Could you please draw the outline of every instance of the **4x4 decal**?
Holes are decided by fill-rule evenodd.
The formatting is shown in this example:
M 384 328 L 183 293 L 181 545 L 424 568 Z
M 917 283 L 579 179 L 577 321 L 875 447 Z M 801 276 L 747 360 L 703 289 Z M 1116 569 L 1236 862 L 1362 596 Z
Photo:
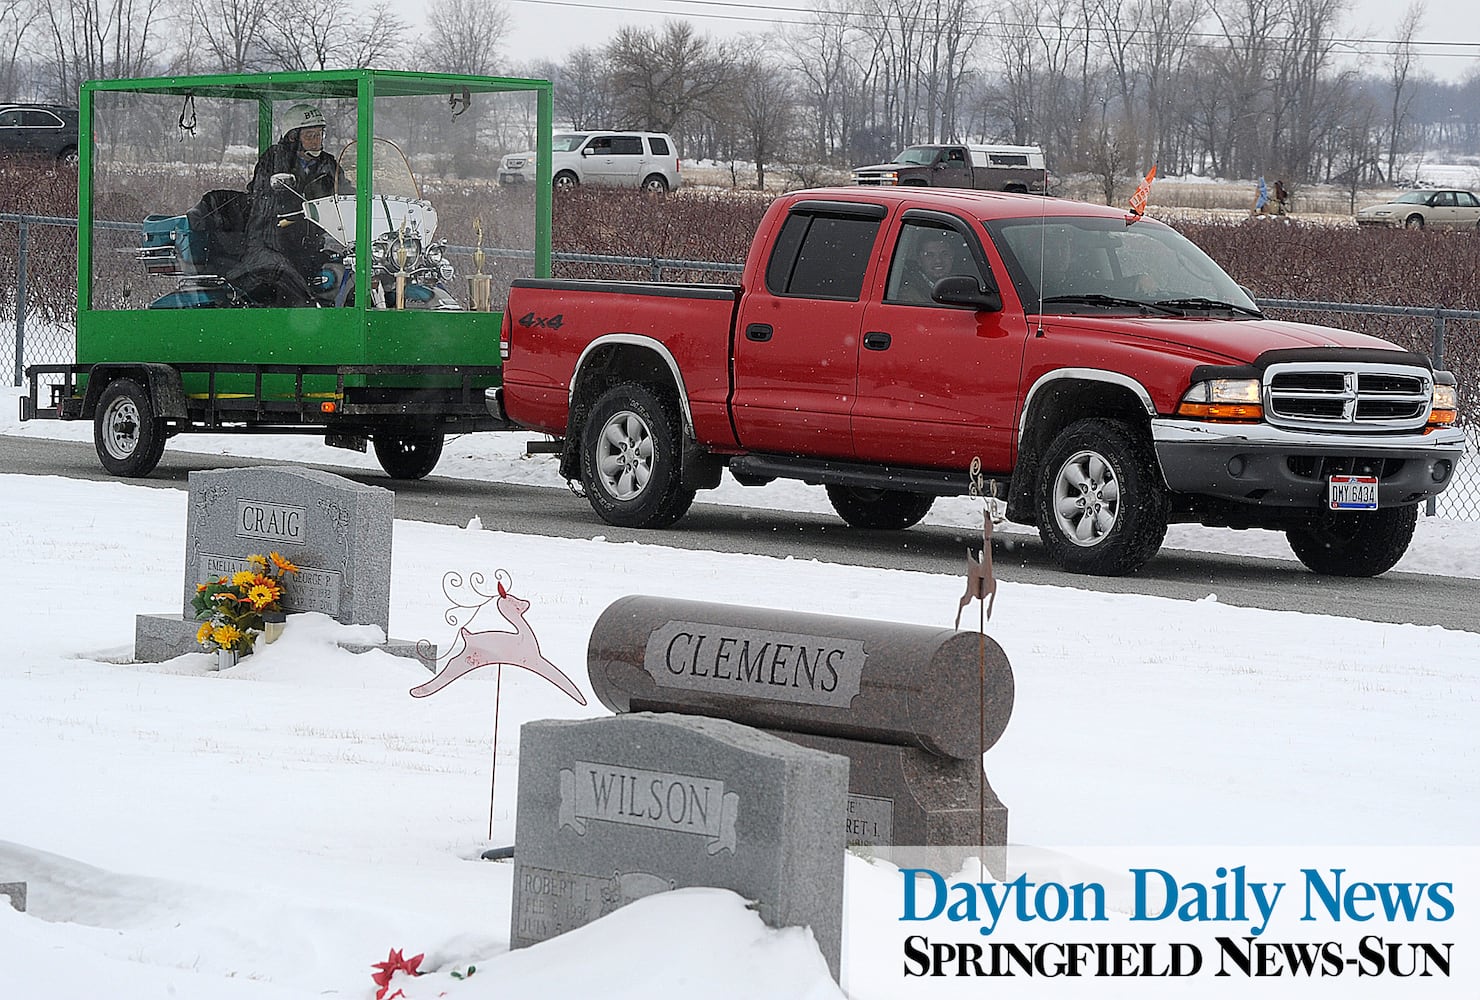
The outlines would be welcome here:
M 528 328 L 534 328 L 538 327 L 559 330 L 564 323 L 563 314 L 559 313 L 549 317 L 538 316 L 532 311 L 520 317 L 517 321 L 520 326 Z

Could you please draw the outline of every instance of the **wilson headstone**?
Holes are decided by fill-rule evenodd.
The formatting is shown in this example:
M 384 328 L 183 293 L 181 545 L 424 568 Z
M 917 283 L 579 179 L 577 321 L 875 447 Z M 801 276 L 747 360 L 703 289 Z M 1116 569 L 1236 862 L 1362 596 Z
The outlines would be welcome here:
M 668 714 L 639 713 L 595 720 L 530 722 L 521 731 L 511 947 L 524 947 L 587 923 L 645 895 L 694 885 L 727 888 L 751 901 L 768 926 L 809 926 L 836 979 L 840 966 L 847 758 L 807 748 L 729 721 Z

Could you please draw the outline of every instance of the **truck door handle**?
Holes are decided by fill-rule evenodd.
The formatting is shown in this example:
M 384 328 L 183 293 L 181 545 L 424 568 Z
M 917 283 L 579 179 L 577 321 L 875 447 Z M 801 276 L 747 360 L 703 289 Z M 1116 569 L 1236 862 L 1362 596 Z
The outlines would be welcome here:
M 770 325 L 757 323 L 748 325 L 746 329 L 746 335 L 747 339 L 757 342 L 765 342 L 770 340 L 773 334 L 773 329 Z
M 873 331 L 864 334 L 863 345 L 866 349 L 878 351 L 886 350 L 891 346 L 892 337 L 888 332 Z

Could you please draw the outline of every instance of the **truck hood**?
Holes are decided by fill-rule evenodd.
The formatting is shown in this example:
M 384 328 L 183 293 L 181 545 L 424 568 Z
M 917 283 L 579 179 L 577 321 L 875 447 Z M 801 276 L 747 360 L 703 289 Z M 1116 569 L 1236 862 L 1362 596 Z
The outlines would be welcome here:
M 1137 341 L 1181 349 L 1178 353 L 1200 357 L 1203 363 L 1249 363 L 1266 351 L 1299 348 L 1353 348 L 1404 351 L 1400 347 L 1372 336 L 1329 327 L 1264 319 L 1237 320 L 1165 317 L 1072 315 L 1044 317 L 1046 331 L 1077 331 L 1103 340 Z
M 921 169 L 921 165 L 915 164 L 907 164 L 892 162 L 881 163 L 855 167 L 851 168 L 854 172 L 891 170 L 904 169 Z

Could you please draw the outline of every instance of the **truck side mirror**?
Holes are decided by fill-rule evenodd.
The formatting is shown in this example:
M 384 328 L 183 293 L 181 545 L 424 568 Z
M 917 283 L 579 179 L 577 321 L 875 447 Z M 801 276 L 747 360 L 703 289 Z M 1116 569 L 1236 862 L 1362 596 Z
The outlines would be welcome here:
M 951 275 L 937 281 L 932 290 L 932 299 L 940 304 L 972 307 L 981 311 L 1000 311 L 1003 307 L 1000 292 L 994 288 L 983 288 L 977 278 L 967 275 Z

